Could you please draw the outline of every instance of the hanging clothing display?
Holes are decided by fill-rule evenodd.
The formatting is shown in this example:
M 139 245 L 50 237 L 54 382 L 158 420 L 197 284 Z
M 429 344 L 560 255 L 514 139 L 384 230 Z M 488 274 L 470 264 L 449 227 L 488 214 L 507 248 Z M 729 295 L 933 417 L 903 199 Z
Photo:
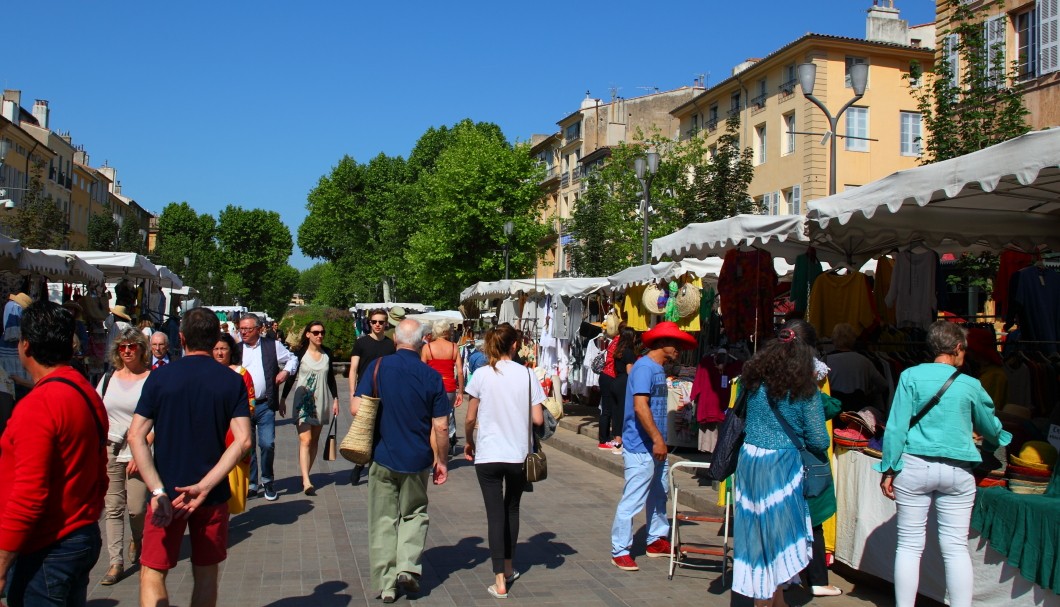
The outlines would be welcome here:
M 771 336 L 773 332 L 773 300 L 777 277 L 770 254 L 756 249 L 748 251 L 732 249 L 726 253 L 717 286 L 721 301 L 722 320 L 727 338 L 731 341 L 738 341 L 754 335 Z
M 584 319 L 585 307 L 581 299 L 573 298 L 567 308 L 567 338 L 577 342 L 578 332 Z
M 519 314 L 516 308 L 516 301 L 512 298 L 506 298 L 501 304 L 498 315 L 498 324 L 510 323 L 513 326 L 517 326 L 519 318 Z
M 1060 338 L 1060 274 L 1053 270 L 1035 265 L 1020 270 L 1014 275 L 1016 279 L 1015 290 L 1010 293 L 1009 316 L 1018 319 L 1021 335 L 1021 340 L 1054 342 L 1055 343 L 1033 344 L 1034 348 L 1048 353 L 1057 352 L 1057 342 Z
M 885 300 L 891 285 L 894 268 L 894 262 L 889 256 L 878 256 L 876 260 L 876 268 L 873 283 L 873 290 L 877 313 L 882 324 L 894 326 L 896 323 L 895 308 L 886 304 Z
M 795 312 L 806 312 L 811 288 L 817 277 L 822 273 L 823 269 L 821 262 L 817 259 L 815 251 L 811 246 L 807 252 L 798 256 L 795 262 L 789 298 L 793 301 Z
M 842 276 L 830 272 L 819 275 L 812 288 L 806 319 L 817 331 L 819 336 L 831 336 L 834 326 L 839 323 L 849 323 L 859 335 L 877 324 L 877 318 L 865 275 L 859 272 L 851 272 Z
M 912 327 L 926 329 L 934 321 L 938 307 L 936 276 L 939 262 L 937 253 L 930 251 L 915 253 L 911 251 L 902 251 L 897 253 L 890 286 L 884 303 L 889 306 L 894 306 L 896 323 L 899 328 Z
M 999 257 L 998 272 L 993 284 L 993 298 L 995 302 L 995 312 L 998 317 L 1005 318 L 1008 313 L 1008 309 L 1011 293 L 1011 279 L 1019 271 L 1034 264 L 1037 257 L 1033 254 L 1010 250 L 1004 250 Z
M 695 407 L 695 416 L 698 429 L 698 451 L 713 452 L 718 438 L 718 424 L 724 420 L 724 412 L 728 405 L 733 379 L 741 374 L 743 362 L 732 358 L 727 354 L 717 354 L 731 361 L 720 365 L 715 361 L 715 355 L 709 355 L 702 358 L 697 367 L 689 398 Z
M 642 301 L 647 285 L 636 285 L 630 287 L 626 290 L 625 297 L 622 307 L 622 313 L 628 327 L 639 332 L 643 332 L 650 329 L 651 313 L 642 306 Z

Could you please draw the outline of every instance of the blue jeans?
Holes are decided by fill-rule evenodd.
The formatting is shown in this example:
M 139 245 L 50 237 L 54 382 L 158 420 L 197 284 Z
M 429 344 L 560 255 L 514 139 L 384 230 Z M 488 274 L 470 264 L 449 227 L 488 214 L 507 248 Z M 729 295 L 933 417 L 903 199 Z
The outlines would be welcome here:
M 612 557 L 627 555 L 633 540 L 632 523 L 633 517 L 642 510 L 646 510 L 648 529 L 647 543 L 650 544 L 658 539 L 668 537 L 670 528 L 666 513 L 668 460 L 655 461 L 651 453 L 631 453 L 626 450 L 623 454 L 625 483 L 622 496 L 618 504 L 612 528 Z
M 897 549 L 895 559 L 895 593 L 897 607 L 912 607 L 915 602 L 919 580 L 921 555 L 925 546 L 927 521 L 930 505 L 934 502 L 937 515 L 940 550 L 944 560 L 946 584 L 951 607 L 970 607 L 972 603 L 973 571 L 968 545 L 969 524 L 976 493 L 976 486 L 969 462 L 960 462 L 943 458 L 902 454 L 903 469 L 895 478 L 893 484 L 897 507 Z
M 260 448 L 261 462 L 261 484 L 269 483 L 274 480 L 273 470 L 275 449 L 274 445 L 275 439 L 275 412 L 269 408 L 267 401 L 256 405 L 252 421 L 252 440 L 249 485 L 258 486 L 258 452 Z
M 102 542 L 99 526 L 93 523 L 72 532 L 57 542 L 36 552 L 20 554 L 15 560 L 10 572 L 7 604 L 11 607 L 33 606 L 80 607 L 86 605 L 89 575 L 101 552 Z

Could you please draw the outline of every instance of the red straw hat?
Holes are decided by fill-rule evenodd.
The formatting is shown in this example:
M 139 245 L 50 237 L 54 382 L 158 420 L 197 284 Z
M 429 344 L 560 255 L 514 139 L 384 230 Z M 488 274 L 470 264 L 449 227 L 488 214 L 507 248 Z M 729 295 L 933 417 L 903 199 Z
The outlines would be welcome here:
M 665 321 L 659 323 L 652 329 L 645 333 L 642 337 L 643 343 L 649 348 L 654 348 L 656 340 L 663 339 L 672 339 L 678 341 L 681 345 L 681 349 L 692 349 L 697 347 L 698 343 L 696 339 L 691 335 L 679 329 L 676 323 L 669 321 Z

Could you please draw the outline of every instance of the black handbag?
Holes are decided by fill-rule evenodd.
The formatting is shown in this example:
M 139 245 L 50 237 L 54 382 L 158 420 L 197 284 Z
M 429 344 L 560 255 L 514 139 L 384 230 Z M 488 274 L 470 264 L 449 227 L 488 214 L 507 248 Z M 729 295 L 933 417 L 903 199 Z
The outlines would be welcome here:
M 736 469 L 740 450 L 743 444 L 745 435 L 746 405 L 749 390 L 737 387 L 738 391 L 737 399 L 733 407 L 726 411 L 726 415 L 719 428 L 718 439 L 706 476 L 712 480 L 721 481 L 732 475 Z
M 532 382 L 534 379 L 533 371 L 529 371 L 528 395 L 528 408 L 529 424 L 528 433 L 529 439 L 528 454 L 524 461 L 524 468 L 527 484 L 546 480 L 548 471 L 547 468 L 547 459 L 533 430 L 532 409 Z
M 826 450 L 824 453 L 818 454 L 806 448 L 805 443 L 796 436 L 793 429 L 778 411 L 774 404 L 770 399 L 770 408 L 776 417 L 781 426 L 795 447 L 799 449 L 803 467 L 803 496 L 810 498 L 817 497 L 825 493 L 833 484 L 829 459 Z

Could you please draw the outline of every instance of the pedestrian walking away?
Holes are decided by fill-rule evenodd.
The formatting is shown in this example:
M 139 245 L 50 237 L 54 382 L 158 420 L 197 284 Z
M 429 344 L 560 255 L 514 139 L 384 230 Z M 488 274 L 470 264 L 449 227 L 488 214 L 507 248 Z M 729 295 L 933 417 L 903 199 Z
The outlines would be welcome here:
M 458 346 L 450 340 L 452 333 L 451 326 L 447 320 L 433 322 L 431 338 L 421 352 L 421 360 L 437 371 L 441 375 L 450 405 L 448 437 L 449 441 L 449 449 L 452 454 L 456 454 L 457 432 L 454 409 L 462 405 L 463 393 L 463 379 L 461 371 L 463 365 Z
M 433 466 L 435 484 L 442 485 L 447 479 L 448 400 L 439 374 L 421 361 L 419 353 L 424 331 L 419 322 L 408 318 L 398 324 L 395 331 L 396 354 L 378 358 L 367 368 L 356 389 L 355 400 L 365 395 L 377 394 L 382 402 L 368 483 L 369 558 L 372 587 L 379 590 L 383 603 L 394 603 L 399 591 L 413 595 L 419 591 L 419 578 L 422 570 L 421 559 L 429 523 L 427 485 Z
M 113 585 L 122 579 L 127 563 L 130 567 L 138 559 L 143 533 L 147 499 L 146 486 L 137 469 L 127 442 L 127 433 L 144 384 L 150 372 L 147 364 L 149 359 L 147 338 L 139 329 L 128 327 L 120 330 L 109 358 L 114 371 L 104 375 L 96 389 L 106 407 L 110 426 L 108 431 L 107 450 L 108 462 L 107 469 L 109 481 L 105 504 L 105 525 L 110 566 L 100 584 Z M 125 554 L 125 518 L 128 513 L 131 539 Z
M 337 383 L 332 372 L 332 352 L 322 344 L 326 334 L 325 326 L 320 321 L 311 321 L 306 325 L 295 354 L 299 362 L 298 372 L 285 382 L 281 400 L 282 406 L 286 408 L 286 400 L 293 386 L 295 394 L 291 412 L 296 421 L 296 427 L 299 437 L 299 465 L 304 493 L 308 496 L 315 495 L 316 490 L 309 476 L 318 452 L 319 438 L 323 426 L 329 424 L 332 418 L 338 415 L 339 404 Z
M 622 431 L 624 470 L 624 485 L 612 527 L 612 563 L 621 570 L 635 571 L 639 568 L 630 552 L 633 539 L 632 518 L 645 509 L 648 528 L 646 555 L 650 557 L 670 557 L 669 526 L 666 510 L 667 492 L 668 451 L 666 442 L 668 389 L 663 365 L 675 362 L 681 350 L 696 348 L 697 340 L 672 322 L 664 321 L 643 335 L 642 340 L 649 352 L 635 362 L 628 375 Z
M 350 413 L 356 417 L 358 401 L 355 397 L 356 389 L 369 364 L 379 357 L 395 353 L 395 343 L 391 338 L 386 336 L 387 327 L 390 321 L 388 311 L 381 309 L 371 310 L 368 316 L 369 334 L 358 338 L 354 344 L 351 358 L 349 384 L 350 388 Z M 350 483 L 355 485 L 359 482 L 365 466 L 357 464 L 353 469 L 350 476 Z
M 255 388 L 255 411 L 252 420 L 252 443 L 248 497 L 254 497 L 260 489 L 267 500 L 273 501 L 279 498 L 274 486 L 275 430 L 275 417 L 277 412 L 282 416 L 286 415 L 286 407 L 279 397 L 279 385 L 284 383 L 289 376 L 297 372 L 298 359 L 278 340 L 262 336 L 262 320 L 254 314 L 248 314 L 239 320 L 239 331 L 242 339 L 241 348 L 242 366 L 250 372 Z
M 518 541 L 520 500 L 526 483 L 524 464 L 531 443 L 530 424 L 541 426 L 544 422 L 542 407 L 546 395 L 533 372 L 511 360 L 519 337 L 512 326 L 505 323 L 487 333 L 485 342 L 490 364 L 476 372 L 467 388 L 470 399 L 465 422 L 465 457 L 474 463 L 486 510 L 489 547 L 495 581 L 487 590 L 494 598 L 507 598 L 509 585 L 519 577 L 513 566 L 514 551 Z
M 6 593 L 6 604 L 12 607 L 47 605 L 85 605 L 90 571 L 98 559 L 103 543 L 98 525 L 107 489 L 107 435 L 109 424 L 103 402 L 82 375 L 69 364 L 73 355 L 74 317 L 58 304 L 45 300 L 26 306 L 19 324 L 18 356 L 34 386 L 15 409 L 0 440 L 0 593 Z
M 243 378 L 211 358 L 212 351 L 221 336 L 218 318 L 207 308 L 195 308 L 184 314 L 179 335 L 186 354 L 182 358 L 151 373 L 144 385 L 129 432 L 129 440 L 135 462 L 151 494 L 141 553 L 140 605 L 168 607 L 167 572 L 177 564 L 185 528 L 189 531 L 193 580 L 191 605 L 209 607 L 217 604 L 218 568 L 227 556 L 230 486 L 227 476 L 251 446 L 248 398 Z M 233 439 L 226 447 L 226 433 L 231 431 Z M 149 446 L 148 435 L 154 430 L 155 440 Z

